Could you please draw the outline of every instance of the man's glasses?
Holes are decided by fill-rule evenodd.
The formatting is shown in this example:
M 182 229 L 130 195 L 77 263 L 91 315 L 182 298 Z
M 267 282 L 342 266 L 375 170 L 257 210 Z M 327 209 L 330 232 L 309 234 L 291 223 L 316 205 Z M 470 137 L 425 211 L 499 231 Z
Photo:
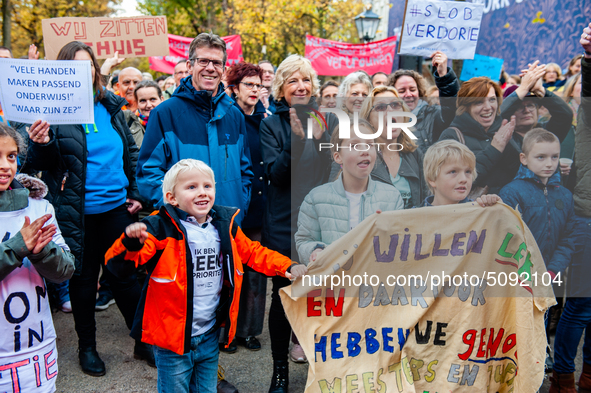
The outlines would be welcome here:
M 372 109 L 378 112 L 384 112 L 388 110 L 388 107 L 395 111 L 402 110 L 403 106 L 402 102 L 398 101 L 393 101 L 389 103 L 380 103 L 373 106 Z
M 181 75 L 186 76 L 190 74 L 189 71 L 178 71 L 173 74 L 175 75 Z
M 256 90 L 260 90 L 263 86 L 260 84 L 245 82 L 239 82 L 242 84 L 249 90 L 253 90 L 254 86 L 255 87 L 258 89 Z
M 191 58 L 190 61 L 195 62 L 199 65 L 199 66 L 204 68 L 208 66 L 210 62 L 212 63 L 215 68 L 223 68 L 223 62 L 220 60 L 213 60 L 205 58 Z
M 264 74 L 268 74 L 273 75 L 276 73 L 274 71 L 268 70 L 262 70 L 263 75 Z

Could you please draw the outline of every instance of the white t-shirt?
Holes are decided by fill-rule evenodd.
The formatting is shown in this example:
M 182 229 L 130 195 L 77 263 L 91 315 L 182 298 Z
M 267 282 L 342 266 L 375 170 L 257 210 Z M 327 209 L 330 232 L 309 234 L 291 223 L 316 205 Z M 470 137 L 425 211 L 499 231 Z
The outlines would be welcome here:
M 54 328 L 44 279 L 38 274 L 33 264 L 26 257 L 21 267 L 15 269 L 0 282 L 0 304 L 4 311 L 0 315 L 0 372 L 0 392 L 11 392 L 16 391 L 45 393 L 56 391 L 55 383 L 58 371 L 56 342 L 56 334 Z M 29 198 L 29 206 L 24 209 L 8 212 L 0 212 L 0 237 L 4 242 L 16 235 L 24 224 L 25 216 L 29 217 L 32 222 L 44 214 L 51 214 L 52 218 L 45 225 L 56 224 L 54 208 L 48 201 Z M 64 249 L 69 250 L 58 227 L 52 241 Z
M 360 220 L 360 213 L 361 197 L 367 193 L 365 192 L 358 194 L 352 193 L 345 191 L 346 196 L 349 201 L 349 221 L 350 231 L 354 228 L 359 224 Z
M 181 224 L 185 227 L 192 256 L 194 289 L 193 308 L 192 336 L 200 335 L 208 331 L 215 323 L 215 311 L 219 303 L 223 280 L 222 258 L 220 253 L 221 243 L 217 229 L 209 222 L 202 224 L 198 223 L 190 216 L 187 221 L 181 220 Z

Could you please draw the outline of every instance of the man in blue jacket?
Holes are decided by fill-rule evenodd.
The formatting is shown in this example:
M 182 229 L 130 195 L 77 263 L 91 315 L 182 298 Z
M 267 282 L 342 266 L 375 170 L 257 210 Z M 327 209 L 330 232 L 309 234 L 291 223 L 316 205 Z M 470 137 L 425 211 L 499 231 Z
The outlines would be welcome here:
M 158 207 L 163 205 L 161 186 L 165 174 L 170 167 L 182 159 L 191 158 L 202 160 L 214 170 L 216 181 L 216 198 L 222 205 L 240 208 L 241 212 L 237 219 L 239 224 L 244 216 L 249 205 L 251 185 L 253 175 L 247 139 L 244 117 L 233 104 L 233 100 L 225 94 L 221 79 L 225 69 L 227 55 L 225 42 L 218 36 L 212 33 L 201 33 L 190 43 L 188 66 L 189 76 L 184 78 L 171 98 L 162 103 L 152 111 L 140 152 L 137 169 L 137 180 L 140 193 Z

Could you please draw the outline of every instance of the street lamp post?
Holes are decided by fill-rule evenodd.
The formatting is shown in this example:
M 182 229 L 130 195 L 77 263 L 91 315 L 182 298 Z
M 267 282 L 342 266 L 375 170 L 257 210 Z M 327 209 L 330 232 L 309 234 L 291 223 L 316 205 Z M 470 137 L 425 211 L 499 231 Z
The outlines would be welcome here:
M 363 12 L 354 18 L 355 22 L 358 32 L 360 40 L 363 40 L 367 43 L 371 42 L 375 38 L 377 30 L 381 17 L 377 14 L 371 10 L 371 6 Z

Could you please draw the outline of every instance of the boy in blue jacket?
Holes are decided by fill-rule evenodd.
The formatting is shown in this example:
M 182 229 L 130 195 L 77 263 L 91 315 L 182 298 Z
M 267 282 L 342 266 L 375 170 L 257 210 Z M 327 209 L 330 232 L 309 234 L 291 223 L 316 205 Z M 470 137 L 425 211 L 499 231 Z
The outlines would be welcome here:
M 559 164 L 560 150 L 560 143 L 557 137 L 550 132 L 540 128 L 535 128 L 525 135 L 520 156 L 521 165 L 515 179 L 501 190 L 500 195 L 503 201 L 508 205 L 517 209 L 534 236 L 552 280 L 560 285 L 562 281 L 560 276 L 569 265 L 574 251 L 573 233 L 574 223 L 574 200 L 571 192 L 560 184 L 560 175 L 556 170 Z M 546 360 L 546 373 L 553 372 L 553 358 L 548 354 Z M 546 330 L 548 335 L 548 323 L 549 319 L 547 315 Z
M 560 175 L 556 170 L 559 163 L 560 151 L 560 142 L 555 135 L 541 128 L 536 128 L 526 134 L 520 156 L 521 166 L 514 180 L 501 190 L 500 196 L 507 205 L 518 209 L 535 238 L 544 260 L 548 271 L 553 278 L 564 271 L 570 263 L 574 248 L 572 237 L 574 221 L 574 203 L 572 193 L 560 184 Z

